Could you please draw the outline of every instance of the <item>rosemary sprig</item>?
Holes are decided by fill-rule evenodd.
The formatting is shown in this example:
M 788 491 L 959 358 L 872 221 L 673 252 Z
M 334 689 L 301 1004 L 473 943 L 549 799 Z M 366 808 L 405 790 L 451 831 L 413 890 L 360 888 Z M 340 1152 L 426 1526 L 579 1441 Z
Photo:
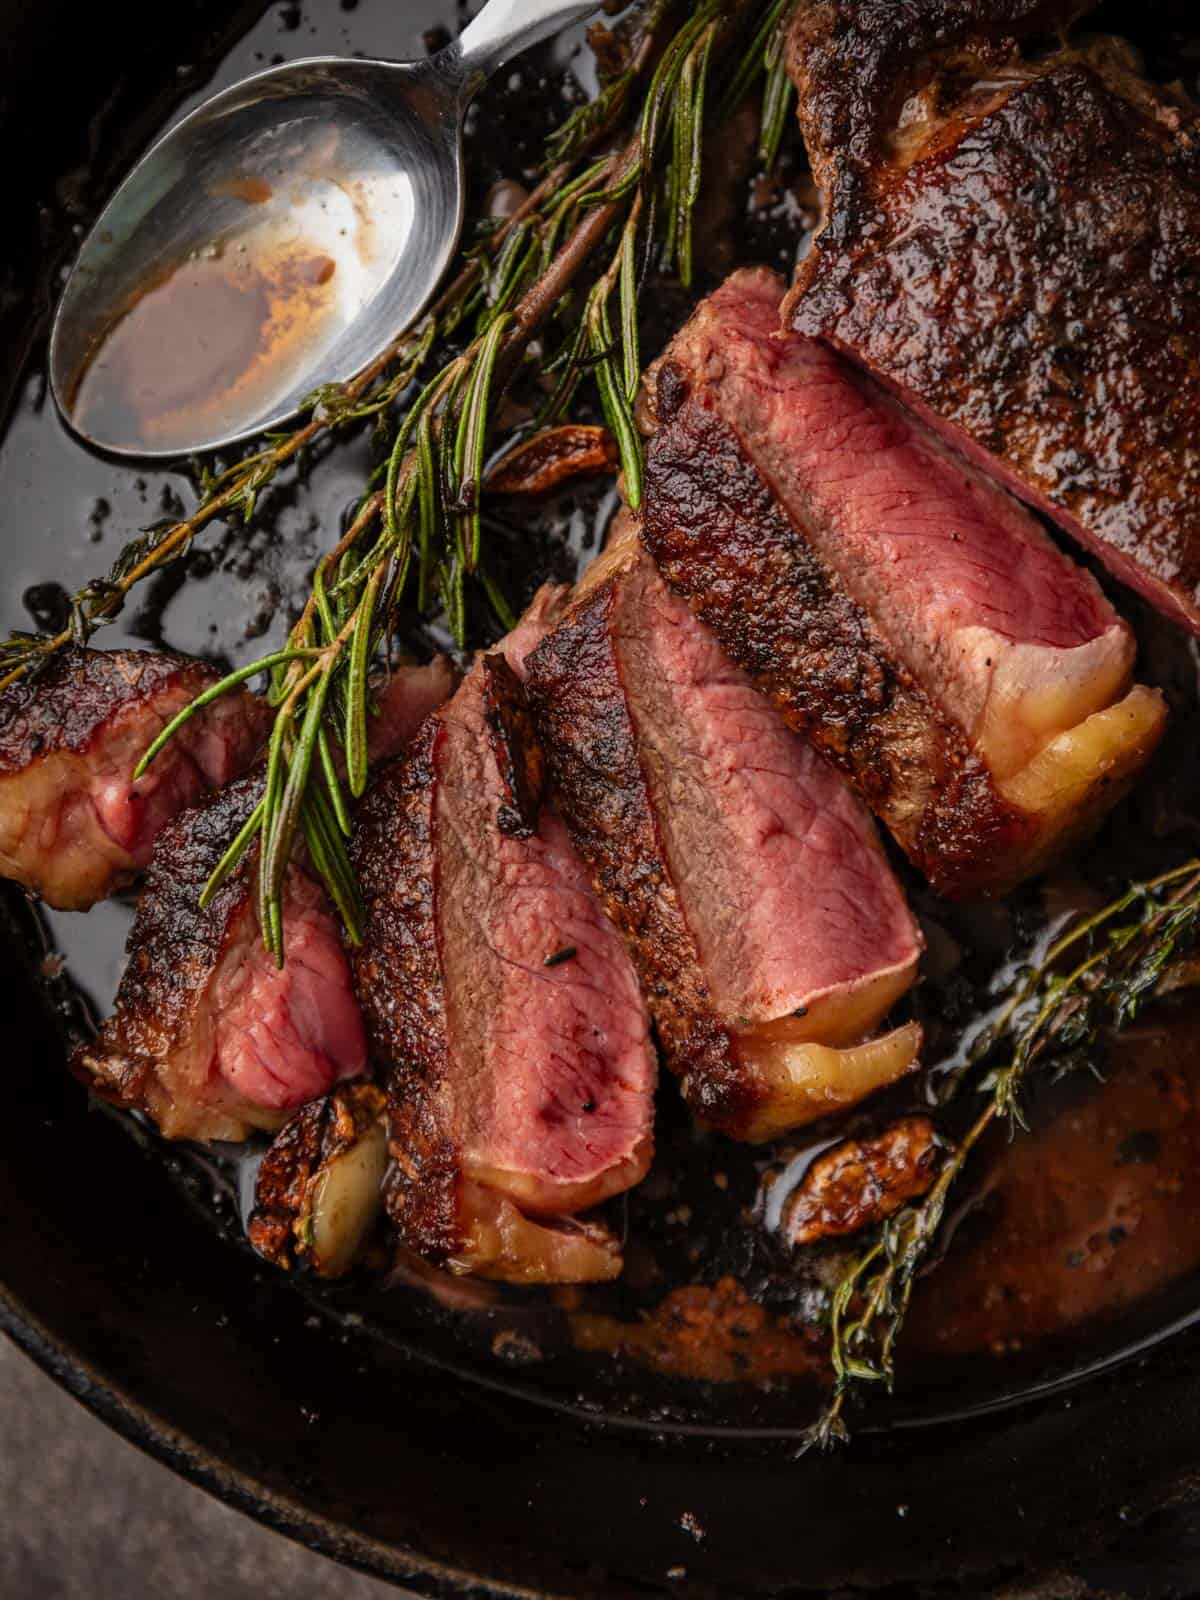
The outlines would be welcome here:
M 499 394 L 528 368 L 533 341 L 557 329 L 558 350 L 545 364 L 558 378 L 539 422 L 563 413 L 585 378 L 592 378 L 617 447 L 631 505 L 642 499 L 642 455 L 633 407 L 642 370 L 637 306 L 648 271 L 674 269 L 686 286 L 693 276 L 692 217 L 699 191 L 714 62 L 722 65 L 713 105 L 727 105 L 731 83 L 742 96 L 770 70 L 768 45 L 781 25 L 786 0 L 650 0 L 596 101 L 572 114 L 548 143 L 546 176 L 509 221 L 488 227 L 465 252 L 459 272 L 424 318 L 350 383 L 317 391 L 307 420 L 222 472 L 200 472 L 201 503 L 189 518 L 151 534 L 121 555 L 110 576 L 75 596 L 71 627 L 48 639 L 22 634 L 0 649 L 0 689 L 116 616 L 132 586 L 185 552 L 198 529 L 217 515 L 238 512 L 248 521 L 276 472 L 331 429 L 372 419 L 387 441 L 386 457 L 339 542 L 317 562 L 311 592 L 284 648 L 240 669 L 184 711 L 145 753 L 139 776 L 171 734 L 206 701 L 263 671 L 275 712 L 262 799 L 205 891 L 208 898 L 258 840 L 258 891 L 264 941 L 280 963 L 283 959 L 282 890 L 288 863 L 301 837 L 355 939 L 359 920 L 356 890 L 343 841 L 349 825 L 347 797 L 361 794 L 366 782 L 371 670 L 414 579 L 418 606 L 439 599 L 453 637 L 465 644 L 468 582 L 478 582 L 500 621 L 511 625 L 509 610 L 484 562 L 480 507 Z M 585 274 L 592 278 L 579 303 L 573 285 Z
M 57 653 L 71 644 L 85 645 L 99 628 L 117 619 L 132 588 L 186 555 L 197 533 L 218 518 L 236 516 L 247 526 L 254 520 L 260 496 L 281 471 L 333 430 L 385 413 L 411 386 L 439 339 L 448 338 L 476 304 L 489 261 L 500 257 L 510 239 L 563 190 L 572 175 L 572 163 L 611 131 L 633 86 L 655 54 L 672 0 L 657 0 L 649 7 L 624 69 L 609 86 L 588 118 L 577 118 L 570 138 L 551 148 L 545 177 L 514 215 L 494 228 L 475 249 L 467 251 L 461 268 L 414 327 L 402 331 L 385 350 L 349 382 L 322 386 L 310 396 L 298 425 L 273 437 L 236 463 L 220 469 L 198 462 L 194 470 L 199 493 L 198 505 L 186 517 L 145 528 L 122 548 L 107 576 L 92 579 L 71 597 L 69 622 L 59 633 L 46 635 L 18 630 L 0 645 L 0 692 L 19 679 L 36 674 Z
M 553 177 L 506 230 L 493 230 L 473 251 L 437 334 L 416 334 L 401 376 L 346 398 L 326 391 L 321 404 L 344 418 L 375 412 L 393 428 L 381 489 L 368 494 L 342 540 L 317 565 L 310 597 L 283 652 L 257 664 L 272 671 L 272 697 L 278 707 L 263 805 L 237 842 L 243 855 L 261 834 L 258 872 L 263 937 L 279 962 L 284 958 L 281 900 L 286 865 L 301 833 L 355 940 L 358 933 L 357 893 L 341 839 L 346 819 L 337 797 L 338 748 L 350 795 L 360 795 L 367 781 L 368 672 L 408 584 L 415 553 L 419 602 L 436 586 L 453 636 L 465 640 L 466 582 L 476 576 L 503 622 L 512 618 L 482 564 L 480 504 L 497 394 L 519 373 L 535 336 L 569 312 L 571 286 L 603 246 L 613 247 L 563 344 L 552 410 L 565 407 L 585 374 L 592 375 L 619 453 L 631 505 L 641 500 L 642 457 L 632 409 L 641 372 L 637 303 L 648 263 L 675 263 L 686 283 L 692 272 L 691 217 L 699 191 L 707 85 L 717 38 L 738 35 L 748 23 L 740 0 L 697 0 L 671 30 L 666 0 L 649 6 L 625 67 L 601 94 L 599 110 L 573 116 L 550 144 Z M 473 320 L 473 334 L 429 375 L 426 370 L 449 335 Z M 611 141 L 614 120 L 635 103 L 634 87 L 646 76 L 644 98 L 623 140 Z M 750 26 L 751 50 L 761 55 L 757 32 Z
M 1136 883 L 1097 913 L 1072 925 L 1021 978 L 997 1017 L 972 1045 L 967 1062 L 986 1069 L 977 1089 L 989 1099 L 961 1139 L 952 1147 L 933 1186 L 922 1199 L 882 1224 L 841 1277 L 832 1295 L 830 1328 L 834 1386 L 832 1397 L 808 1442 L 827 1446 L 848 1437 L 845 1406 L 858 1384 L 884 1383 L 890 1391 L 894 1381 L 894 1351 L 917 1278 L 936 1246 L 948 1197 L 978 1143 L 994 1124 L 1007 1121 L 1011 1137 L 1028 1128 L 1021 1105 L 1025 1084 L 1035 1068 L 1057 1078 L 1081 1069 L 1099 1074 L 1103 1036 L 1131 1023 L 1171 968 L 1193 949 L 1200 931 L 1200 860 L 1192 860 L 1146 883 Z

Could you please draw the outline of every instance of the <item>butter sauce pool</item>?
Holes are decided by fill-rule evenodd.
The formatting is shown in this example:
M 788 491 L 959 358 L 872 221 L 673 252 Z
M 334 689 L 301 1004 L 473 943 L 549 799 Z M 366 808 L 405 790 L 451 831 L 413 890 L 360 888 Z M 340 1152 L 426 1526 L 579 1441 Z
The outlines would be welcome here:
M 736 1427 L 803 1425 L 812 1407 L 810 1383 L 768 1394 L 729 1379 L 782 1383 L 812 1375 L 818 1359 L 802 1323 L 820 1312 L 838 1253 L 829 1248 L 794 1259 L 771 1224 L 811 1160 L 834 1137 L 828 1129 L 764 1155 L 695 1131 L 667 1083 L 661 1096 L 658 1160 L 649 1180 L 615 1211 L 627 1231 L 627 1278 L 613 1289 L 536 1294 L 441 1282 L 413 1263 L 394 1264 L 384 1287 L 361 1277 L 335 1287 L 298 1283 L 318 1312 L 542 1400 L 624 1418 Z M 1200 1024 L 1184 1003 L 1156 1014 L 1121 1044 L 1109 1082 L 1043 1096 L 1029 1142 L 997 1145 L 964 1194 L 947 1261 L 917 1296 L 903 1402 L 911 1417 L 1013 1397 L 1113 1358 L 1200 1308 L 1192 1281 L 1200 1260 L 1200 1208 L 1194 1202 Z M 1171 696 L 1172 730 L 1151 775 L 1097 844 L 1043 889 L 1025 890 L 1009 904 L 947 907 L 907 880 L 929 935 L 928 979 L 917 997 L 932 1066 L 952 1060 L 1002 972 L 1074 905 L 1090 905 L 1127 879 L 1200 848 L 1200 746 L 1195 647 L 1120 596 L 1119 605 L 1141 630 L 1143 674 Z M 68 594 L 108 566 L 132 532 L 193 502 L 187 473 L 126 467 L 86 453 L 61 426 L 47 397 L 37 343 L 19 380 L 1 452 L 0 622 L 6 629 L 62 625 Z M 251 530 L 217 527 L 199 538 L 184 566 L 157 577 L 97 641 L 161 643 L 234 668 L 281 639 L 306 593 L 312 564 L 342 524 L 371 463 L 368 439 L 327 442 L 310 471 L 280 478 Z M 206 75 L 193 69 L 189 96 L 158 115 L 183 113 L 205 93 L 276 59 L 331 51 L 417 56 L 458 13 L 440 0 L 409 4 L 401 20 L 386 0 L 322 1 L 246 14 L 247 30 Z M 469 143 L 476 206 L 498 177 L 530 178 L 544 138 L 581 91 L 562 71 L 568 65 L 589 88 L 590 59 L 568 44 L 546 75 L 527 65 L 496 86 L 475 113 Z M 572 578 L 596 550 L 613 507 L 612 485 L 601 482 L 550 503 L 497 505 L 490 531 L 502 550 L 509 595 L 519 604 L 544 577 Z M 714 274 L 741 260 L 764 260 L 786 271 L 811 216 L 794 160 L 781 187 L 746 183 L 734 155 L 720 181 L 735 189 L 734 211 L 715 199 L 708 241 Z M 28 945 L 62 1005 L 82 993 L 99 1013 L 115 991 L 131 907 L 115 900 L 84 917 L 40 912 L 45 943 L 28 927 Z M 131 1127 L 148 1160 L 163 1161 L 235 1246 L 258 1152 L 171 1148 Z M 81 230 L 83 212 L 51 201 L 52 262 Z M 110 171 L 75 184 L 93 206 L 126 157 L 114 146 Z M 928 1108 L 909 1090 L 863 1120 Z M 664 336 L 687 309 L 679 295 L 658 296 Z M 640 1311 L 662 1307 L 639 1336 L 628 1332 Z M 436 625 L 413 636 L 415 646 L 441 642 Z M 933 1354 L 932 1380 L 922 1388 L 922 1355 Z M 18 920 L 34 915 L 10 895 Z

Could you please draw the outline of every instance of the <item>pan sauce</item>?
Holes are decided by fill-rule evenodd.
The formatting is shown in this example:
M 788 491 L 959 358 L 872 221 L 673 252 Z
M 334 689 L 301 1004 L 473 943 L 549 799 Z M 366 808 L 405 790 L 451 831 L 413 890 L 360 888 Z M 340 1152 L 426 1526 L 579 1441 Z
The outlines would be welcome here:
M 995 1146 L 943 1265 L 919 1290 L 908 1335 L 912 1356 L 1023 1351 L 1050 1335 L 1086 1332 L 1200 1267 L 1200 1019 L 1183 1008 L 1150 1016 L 1116 1050 L 1107 1083 L 1069 1085 L 1058 1106 L 1044 1104 L 1032 1137 Z M 805 1319 L 821 1312 L 836 1252 L 793 1255 L 761 1218 L 762 1155 L 693 1131 L 666 1086 L 657 1170 L 625 1204 L 628 1272 L 618 1288 L 550 1298 L 502 1292 L 447 1312 L 421 1293 L 346 1285 L 319 1302 L 366 1315 L 389 1336 L 444 1349 L 452 1339 L 481 1351 L 484 1368 L 520 1361 L 532 1388 L 592 1384 L 614 1410 L 648 1405 L 641 1368 L 674 1385 L 809 1378 L 819 1367 Z M 1004 905 L 950 910 L 911 886 L 930 933 L 929 977 L 916 999 L 930 1039 L 929 1060 L 948 1058 L 985 1003 L 988 981 L 1062 909 L 1060 895 L 1087 899 L 1200 847 L 1200 737 L 1194 646 L 1120 597 L 1119 606 L 1142 630 L 1142 672 L 1172 698 L 1172 730 L 1152 774 L 1070 878 Z M 7 535 L 0 544 L 4 628 L 58 624 L 67 593 L 106 567 L 135 527 L 176 512 L 192 492 L 184 475 L 128 468 L 84 454 L 57 422 L 35 357 L 0 452 L 0 495 Z M 354 495 L 369 459 L 363 439 L 333 445 L 308 483 L 283 479 L 250 535 L 225 529 L 202 539 L 187 560 L 187 582 L 168 572 L 98 642 L 149 641 L 243 665 L 281 635 L 305 592 L 312 563 Z M 612 488 L 603 484 L 521 509 L 505 504 L 489 532 L 509 557 L 509 591 L 519 602 L 546 576 L 571 577 L 591 557 L 612 508 Z M 501 175 L 528 178 L 541 133 L 563 114 L 559 86 L 524 68 L 478 110 L 471 141 L 477 197 Z M 423 30 L 453 8 L 426 0 L 397 39 L 394 19 L 321 1 L 307 8 L 294 54 L 350 48 L 369 53 L 420 53 Z M 52 945 L 83 989 L 105 1003 L 114 990 L 129 910 L 112 903 L 85 918 L 46 914 Z M 754 188 L 756 215 L 714 232 L 717 271 L 737 260 L 766 259 L 786 270 L 795 251 L 806 191 L 797 175 L 795 190 Z M 253 69 L 289 40 L 277 13 L 269 13 L 219 68 L 217 84 Z M 211 1206 L 212 1165 L 184 1173 Z M 332 280 L 310 261 L 300 279 L 316 295 Z M 681 318 L 684 302 L 664 294 L 664 333 Z M 191 292 L 207 296 L 215 286 L 198 266 Z M 910 1096 L 891 1105 L 896 1115 L 928 1109 Z M 795 1182 L 806 1164 L 794 1148 L 789 1169 Z M 491 164 L 489 152 L 508 145 L 512 160 Z M 169 299 L 189 287 L 173 280 L 158 291 Z M 47 540 L 29 540 L 29 527 L 45 528 Z

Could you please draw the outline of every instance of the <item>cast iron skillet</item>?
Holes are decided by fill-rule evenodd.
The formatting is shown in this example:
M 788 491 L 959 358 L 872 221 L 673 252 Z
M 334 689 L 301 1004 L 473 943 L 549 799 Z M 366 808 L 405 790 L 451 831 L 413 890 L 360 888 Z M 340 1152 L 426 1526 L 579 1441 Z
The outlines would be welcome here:
M 95 1113 L 64 1070 L 62 1037 L 13 916 L 0 965 L 0 1006 L 8 1039 L 0 1140 L 0 1324 L 32 1357 L 112 1426 L 192 1480 L 313 1548 L 436 1596 L 816 1595 L 836 1591 L 981 1594 L 1008 1575 L 1069 1570 L 1144 1596 L 1195 1591 L 1200 1519 L 1191 1509 L 1200 1442 L 1200 1331 L 1193 1329 L 1070 1393 L 988 1416 L 858 1438 L 848 1454 L 796 1460 L 793 1447 L 581 1423 L 319 1318 L 286 1281 L 222 1241 L 159 1163 L 147 1161 L 113 1119 Z M 76 198 L 92 205 L 148 136 L 184 86 L 177 62 L 213 60 L 262 8 L 187 0 L 172 7 L 0 0 L 5 52 L 0 116 L 6 138 L 10 248 L 0 289 L 4 381 L 11 385 L 47 310 L 35 287 L 70 249 L 70 230 L 38 213 L 35 202 L 56 175 L 77 168 Z

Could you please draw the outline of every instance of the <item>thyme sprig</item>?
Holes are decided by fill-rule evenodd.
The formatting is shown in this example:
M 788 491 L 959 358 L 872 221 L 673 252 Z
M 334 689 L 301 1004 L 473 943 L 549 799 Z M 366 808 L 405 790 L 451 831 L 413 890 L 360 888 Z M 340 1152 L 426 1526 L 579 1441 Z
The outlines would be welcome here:
M 338 906 L 352 942 L 360 937 L 361 909 L 346 849 L 350 803 L 366 786 L 371 667 L 389 642 L 399 605 L 412 588 L 421 609 L 438 597 L 454 639 L 465 643 L 468 581 L 478 581 L 503 626 L 514 621 L 483 560 L 481 505 L 499 394 L 526 368 L 536 338 L 558 336 L 557 349 L 543 365 L 557 379 L 536 423 L 544 426 L 563 414 L 585 378 L 591 377 L 617 446 L 628 501 L 636 508 L 642 495 L 642 453 L 633 408 L 642 369 L 637 307 L 649 270 L 672 271 L 688 286 L 694 273 L 692 219 L 699 193 L 713 63 L 732 62 L 719 87 L 766 74 L 764 18 L 779 28 L 783 0 L 695 0 L 687 6 L 651 0 L 615 74 L 590 109 L 575 112 L 548 144 L 548 176 L 512 220 L 485 233 L 468 251 L 458 277 L 420 327 L 405 335 L 367 379 L 320 391 L 309 430 L 374 418 L 388 433 L 387 455 L 341 540 L 317 562 L 310 595 L 284 649 L 226 678 L 210 696 L 264 671 L 275 710 L 262 800 L 217 870 L 221 882 L 258 841 L 258 893 L 262 938 L 279 963 L 284 957 L 282 898 L 287 868 L 300 838 Z M 275 452 L 292 447 L 285 439 L 250 459 L 223 486 L 215 478 L 207 487 L 250 507 L 275 468 Z M 138 775 L 198 706 L 194 701 L 146 751 Z M 574 286 L 586 273 L 592 280 L 578 301 Z
M 977 1089 L 988 1096 L 987 1104 L 949 1152 L 935 1182 L 925 1196 L 882 1224 L 841 1276 L 832 1294 L 830 1331 L 834 1386 L 832 1397 L 808 1442 L 826 1446 L 848 1437 L 845 1406 L 859 1384 L 894 1384 L 894 1351 L 917 1279 L 936 1249 L 948 1199 L 973 1150 L 993 1125 L 1007 1122 L 1011 1137 L 1027 1129 L 1022 1097 L 1033 1070 L 1058 1078 L 1083 1069 L 1099 1075 L 1104 1036 L 1127 1026 L 1158 991 L 1168 973 L 1192 952 L 1200 932 L 1200 860 L 1192 860 L 1147 882 L 1136 883 L 1095 914 L 1076 922 L 1019 977 L 1009 998 L 968 1050 L 968 1066 L 984 1070 Z

